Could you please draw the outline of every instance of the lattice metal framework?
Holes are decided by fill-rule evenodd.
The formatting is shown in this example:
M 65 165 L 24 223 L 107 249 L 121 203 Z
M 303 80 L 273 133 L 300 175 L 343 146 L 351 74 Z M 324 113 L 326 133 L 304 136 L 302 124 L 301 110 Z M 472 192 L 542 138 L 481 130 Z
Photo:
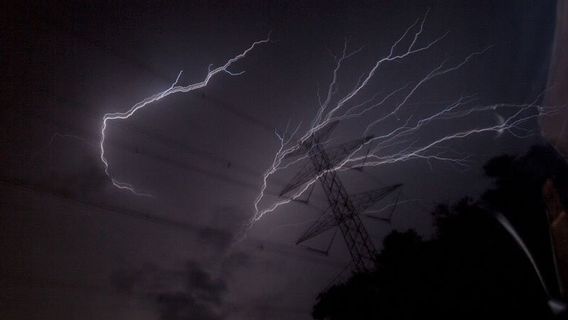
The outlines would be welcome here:
M 337 124 L 333 124 L 324 129 L 325 134 L 314 137 L 303 145 L 302 152 L 298 152 L 292 156 L 308 155 L 311 161 L 307 163 L 281 192 L 281 197 L 307 182 L 317 174 L 324 173 L 319 180 L 329 203 L 329 208 L 320 219 L 313 224 L 300 238 L 297 243 L 302 242 L 323 232 L 337 226 L 341 232 L 357 271 L 367 271 L 374 268 L 377 252 L 359 215 L 363 211 L 376 202 L 400 187 L 400 185 L 395 185 L 365 193 L 356 196 L 356 203 L 349 195 L 335 170 L 329 170 L 351 152 L 365 142 L 368 138 L 360 139 L 331 148 L 328 153 L 320 141 L 328 137 Z

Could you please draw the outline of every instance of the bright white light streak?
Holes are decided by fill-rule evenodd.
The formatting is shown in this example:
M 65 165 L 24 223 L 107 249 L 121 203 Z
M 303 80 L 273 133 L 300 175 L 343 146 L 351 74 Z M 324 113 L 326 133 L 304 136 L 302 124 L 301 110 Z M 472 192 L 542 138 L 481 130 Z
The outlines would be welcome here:
M 460 142 L 472 136 L 493 132 L 496 136 L 507 133 L 520 138 L 530 135 L 530 131 L 522 125 L 543 115 L 549 115 L 560 109 L 542 107 L 536 104 L 538 98 L 531 103 L 522 104 L 499 103 L 483 105 L 475 105 L 475 96 L 463 96 L 450 103 L 442 104 L 440 110 L 429 115 L 423 112 L 400 119 L 410 100 L 429 82 L 460 70 L 475 58 L 485 53 L 489 48 L 468 55 L 458 63 L 451 65 L 446 61 L 442 61 L 424 76 L 390 92 L 381 97 L 377 94 L 369 98 L 362 96 L 363 89 L 368 87 L 372 78 L 380 76 L 380 67 L 395 60 L 399 64 L 420 53 L 424 53 L 443 39 L 445 34 L 419 46 L 419 42 L 424 30 L 427 13 L 423 18 L 416 21 L 393 43 L 387 55 L 377 59 L 370 69 L 361 75 L 356 85 L 345 94 L 339 96 L 337 88 L 340 72 L 347 60 L 357 54 L 361 49 L 352 52 L 348 52 L 346 43 L 340 56 L 335 58 L 335 64 L 325 98 L 319 98 L 319 108 L 310 125 L 299 138 L 295 137 L 301 132 L 297 127 L 291 134 L 283 133 L 276 134 L 280 145 L 263 177 L 259 192 L 253 204 L 255 212 L 249 223 L 249 228 L 257 221 L 267 214 L 271 213 L 301 196 L 326 173 L 364 167 L 377 167 L 415 160 L 434 161 L 453 164 L 459 167 L 468 167 L 470 155 L 456 155 L 447 144 L 451 142 Z M 333 122 L 368 118 L 368 124 L 361 136 L 365 137 L 379 129 L 384 131 L 369 138 L 333 167 L 321 172 L 314 172 L 314 176 L 298 188 L 284 199 L 268 200 L 265 193 L 269 185 L 269 180 L 278 173 L 310 157 L 310 140 Z M 425 127 L 434 125 L 441 121 L 464 119 L 476 113 L 493 114 L 487 119 L 497 119 L 496 123 L 483 124 L 468 128 L 458 129 L 438 137 L 430 137 L 421 134 Z M 372 117 L 372 112 L 381 111 L 381 116 Z M 357 98 L 363 102 L 352 103 Z
M 99 144 L 100 150 L 100 159 L 104 166 L 105 173 L 110 179 L 113 185 L 119 189 L 126 190 L 136 195 L 143 196 L 151 196 L 150 194 L 137 191 L 132 184 L 119 181 L 111 175 L 109 162 L 106 156 L 105 146 L 106 132 L 107 127 L 110 121 L 128 119 L 138 111 L 164 98 L 177 93 L 185 93 L 206 87 L 211 79 L 218 74 L 225 73 L 234 76 L 240 75 L 245 72 L 232 72 L 229 69 L 233 64 L 247 56 L 253 49 L 259 45 L 266 43 L 270 41 L 270 37 L 267 38 L 253 43 L 253 44 L 239 54 L 228 60 L 222 65 L 213 69 L 209 65 L 208 73 L 202 81 L 187 85 L 178 85 L 182 72 L 179 73 L 176 79 L 168 89 L 157 93 L 137 103 L 124 112 L 105 113 L 102 120 L 101 132 L 101 136 Z

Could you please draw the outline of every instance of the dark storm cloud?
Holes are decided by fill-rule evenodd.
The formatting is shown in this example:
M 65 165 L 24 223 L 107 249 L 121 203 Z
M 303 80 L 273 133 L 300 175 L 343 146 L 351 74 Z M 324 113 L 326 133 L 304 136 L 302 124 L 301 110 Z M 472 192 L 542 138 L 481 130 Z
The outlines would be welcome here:
M 222 207 L 214 210 L 209 214 L 206 222 L 207 226 L 198 231 L 197 235 L 198 239 L 213 246 L 215 250 L 225 251 L 233 242 L 235 238 L 244 228 L 248 218 L 246 211 L 236 207 Z
M 220 304 L 222 301 L 222 295 L 227 291 L 227 287 L 225 281 L 221 279 L 214 279 L 209 273 L 204 270 L 195 262 L 188 262 L 186 266 L 187 276 L 187 286 L 189 290 L 193 291 L 196 297 L 200 300 L 209 302 L 215 304 Z
M 199 265 L 193 261 L 186 264 L 185 277 L 185 281 L 186 287 L 182 290 L 174 292 L 161 292 L 155 295 L 155 300 L 162 320 L 182 320 L 201 319 L 205 320 L 214 319 L 220 319 L 224 318 L 219 308 L 223 304 L 223 299 L 227 291 L 227 286 L 224 280 L 220 279 L 215 279 Z
M 111 282 L 116 289 L 131 295 L 149 297 L 155 305 L 155 309 L 160 315 L 160 319 L 167 320 L 188 320 L 197 319 L 201 320 L 218 319 L 223 319 L 223 303 L 228 290 L 226 280 L 220 278 L 216 278 L 201 265 L 194 261 L 188 261 L 181 270 L 165 270 L 153 265 L 146 265 L 138 269 L 116 271 L 111 277 Z
M 227 277 L 231 277 L 236 270 L 241 268 L 245 268 L 251 264 L 252 260 L 251 256 L 245 252 L 239 251 L 235 251 L 227 254 L 223 261 L 221 265 L 222 273 Z
M 222 316 L 217 314 L 206 305 L 202 303 L 200 303 L 189 294 L 185 292 L 178 292 L 174 293 L 164 293 L 157 296 L 156 301 L 160 314 L 160 319 L 167 320 L 207 320 L 222 319 Z
M 241 231 L 247 216 L 242 211 L 235 207 L 222 207 L 212 211 L 205 222 L 205 226 L 197 227 L 194 232 L 199 250 L 218 252 L 217 258 L 218 262 L 188 260 L 180 269 L 167 269 L 160 265 L 148 263 L 139 268 L 127 268 L 115 271 L 109 279 L 116 290 L 132 296 L 141 296 L 149 298 L 153 301 L 155 309 L 163 320 L 192 319 L 224 319 L 224 313 L 227 308 L 225 298 L 228 292 L 228 282 L 238 269 L 245 267 L 250 261 L 250 255 L 244 252 L 231 249 L 231 245 L 234 241 L 236 235 Z M 215 276 L 210 270 L 216 265 L 220 266 L 219 276 Z
M 233 239 L 233 232 L 212 227 L 205 227 L 198 231 L 197 235 L 199 239 L 210 244 L 215 247 L 220 248 L 224 248 L 228 246 Z

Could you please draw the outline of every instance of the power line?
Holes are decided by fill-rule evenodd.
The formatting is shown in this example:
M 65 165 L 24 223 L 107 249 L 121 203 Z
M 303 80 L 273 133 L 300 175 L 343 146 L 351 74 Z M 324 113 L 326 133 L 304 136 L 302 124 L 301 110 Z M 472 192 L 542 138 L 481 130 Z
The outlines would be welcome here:
M 113 205 L 101 203 L 96 203 L 92 201 L 81 199 L 74 195 L 64 193 L 42 185 L 34 184 L 17 179 L 5 177 L 0 177 L 0 185 L 13 189 L 18 189 L 30 192 L 46 195 L 56 200 L 70 202 L 89 209 L 97 209 L 89 213 L 101 213 L 116 217 L 118 216 L 143 222 L 161 226 L 174 228 L 192 235 L 197 240 L 208 244 L 206 240 L 199 238 L 199 234 L 205 226 L 199 226 L 186 221 L 175 220 L 148 212 L 130 209 Z M 286 255 L 297 259 L 336 268 L 343 266 L 339 263 L 336 263 L 327 259 L 317 258 L 311 255 L 299 254 L 296 250 L 292 251 L 288 245 L 282 245 L 275 242 L 249 237 L 242 242 L 257 249 L 259 248 L 282 255 Z M 210 230 L 216 230 L 221 231 L 218 229 L 210 228 Z

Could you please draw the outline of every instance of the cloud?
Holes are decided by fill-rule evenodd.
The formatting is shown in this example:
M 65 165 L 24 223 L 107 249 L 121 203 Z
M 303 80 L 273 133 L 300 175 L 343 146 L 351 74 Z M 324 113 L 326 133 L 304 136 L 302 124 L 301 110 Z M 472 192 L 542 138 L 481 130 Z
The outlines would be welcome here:
M 195 261 L 188 261 L 182 270 L 165 270 L 153 265 L 145 265 L 138 269 L 132 270 L 121 270 L 114 272 L 111 276 L 111 282 L 117 290 L 133 295 L 149 297 L 154 303 L 161 320 L 216 320 L 224 318 L 223 307 L 224 298 L 227 292 L 227 285 L 225 280 L 221 278 L 216 278 Z
M 162 293 L 156 296 L 155 300 L 160 314 L 160 319 L 165 320 L 216 320 L 225 318 L 218 312 L 217 312 L 207 304 L 200 301 L 187 292 L 177 292 L 173 293 Z
M 221 207 L 215 210 L 209 215 L 207 223 L 208 227 L 202 228 L 197 235 L 200 240 L 213 246 L 217 253 L 220 251 L 225 252 L 230 246 L 239 232 L 241 232 L 247 221 L 248 217 L 244 210 L 237 207 L 227 206 L 225 207 Z
M 222 298 L 227 291 L 227 287 L 225 281 L 221 279 L 215 279 L 207 272 L 194 262 L 188 262 L 186 267 L 187 277 L 187 290 L 192 292 L 193 295 L 200 300 L 218 305 L 222 303 Z
M 222 207 L 212 211 L 204 222 L 205 226 L 198 228 L 195 234 L 200 245 L 199 251 L 215 252 L 215 256 L 207 259 L 192 258 L 176 268 L 170 269 L 154 264 L 145 264 L 139 267 L 122 269 L 112 273 L 110 280 L 115 289 L 127 294 L 134 296 L 150 298 L 161 320 L 195 319 L 214 320 L 224 319 L 228 308 L 226 298 L 229 293 L 228 282 L 235 274 L 236 270 L 245 267 L 251 263 L 251 257 L 245 252 L 231 246 L 236 236 L 240 231 L 247 218 L 243 211 L 233 207 Z

